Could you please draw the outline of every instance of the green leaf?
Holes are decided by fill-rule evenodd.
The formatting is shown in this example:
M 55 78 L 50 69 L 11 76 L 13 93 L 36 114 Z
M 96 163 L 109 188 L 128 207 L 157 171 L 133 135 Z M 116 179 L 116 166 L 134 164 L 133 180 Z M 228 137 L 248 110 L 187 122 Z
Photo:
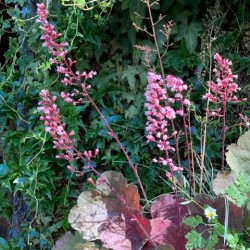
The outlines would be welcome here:
M 10 249 L 8 245 L 8 243 L 4 238 L 0 237 L 0 246 L 2 250 L 6 250 Z
M 223 236 L 224 235 L 225 229 L 223 225 L 217 224 L 218 225 L 214 226 L 213 234 L 219 236 Z
M 199 224 L 203 223 L 202 217 L 200 216 L 196 216 L 194 217 L 190 217 L 184 218 L 183 222 L 188 225 L 192 227 L 192 228 L 196 228 Z
M 123 72 L 123 73 L 121 77 L 122 80 L 127 79 L 129 86 L 131 90 L 131 91 L 135 92 L 136 91 L 135 84 L 136 80 L 135 76 L 139 74 L 140 73 L 137 68 L 136 66 L 128 66 Z
M 188 240 L 186 244 L 186 249 L 188 250 L 192 250 L 193 248 L 196 249 L 202 249 L 205 245 L 205 241 L 201 234 L 195 231 L 192 231 L 186 235 L 185 238 Z
M 137 108 L 133 105 L 131 105 L 125 112 L 125 118 L 128 119 L 129 119 L 138 114 L 138 108 Z
M 250 176 L 242 172 L 241 172 L 234 183 L 224 190 L 223 189 L 222 193 L 225 194 L 231 198 L 235 204 L 239 207 L 244 207 L 242 206 L 247 205 L 250 200 Z
M 139 28 L 141 25 L 146 12 L 146 5 L 141 1 L 136 1 L 130 0 L 129 13 L 130 18 L 133 23 L 135 23 Z
M 0 164 L 0 178 L 6 176 L 9 172 L 10 171 L 9 167 L 5 164 Z
M 178 26 L 179 30 L 179 32 L 175 38 L 175 39 L 173 40 L 178 41 L 184 38 L 188 52 L 191 54 L 194 52 L 197 46 L 198 42 L 199 32 L 202 31 L 202 25 L 199 23 L 195 21 L 193 21 L 189 24 L 181 24 Z
M 162 11 L 164 11 L 168 9 L 174 2 L 174 0 L 164 0 L 163 2 L 162 0 L 161 7 Z
M 237 247 L 239 240 L 238 234 L 233 235 L 231 234 L 227 234 L 226 241 L 227 239 L 227 245 L 233 249 L 235 249 Z
M 218 236 L 216 235 L 210 235 L 210 236 L 207 240 L 207 248 L 205 249 L 209 250 L 213 250 L 215 245 L 218 241 Z

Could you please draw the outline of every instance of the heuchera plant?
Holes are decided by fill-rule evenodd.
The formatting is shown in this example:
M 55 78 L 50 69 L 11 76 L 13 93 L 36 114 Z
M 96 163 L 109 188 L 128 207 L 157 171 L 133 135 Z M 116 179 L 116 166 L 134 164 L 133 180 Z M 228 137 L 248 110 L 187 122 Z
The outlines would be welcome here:
M 195 205 L 187 207 L 179 205 L 186 200 L 179 198 L 177 188 L 179 184 L 175 173 L 182 173 L 183 168 L 171 158 L 175 150 L 169 141 L 181 131 L 169 130 L 169 124 L 180 115 L 183 122 L 183 130 L 180 134 L 184 135 L 186 143 L 188 163 L 189 179 L 191 175 L 190 169 L 191 163 L 189 154 L 190 148 L 185 110 L 191 103 L 186 97 L 187 84 L 186 86 L 181 79 L 169 74 L 165 79 L 151 70 L 148 74 L 148 86 L 145 94 L 146 100 L 145 104 L 147 120 L 146 129 L 148 142 L 155 142 L 162 155 L 152 161 L 167 167 L 166 176 L 173 184 L 174 198 L 170 193 L 156 198 L 151 207 L 137 171 L 137 166 L 134 165 L 120 141 L 87 91 L 92 87 L 86 81 L 96 76 L 96 71 L 80 72 L 72 70 L 75 62 L 68 55 L 67 42 L 57 43 L 56 39 L 61 36 L 48 21 L 48 13 L 43 4 L 37 4 L 38 22 L 41 23 L 43 46 L 47 47 L 52 56 L 50 61 L 56 65 L 56 71 L 63 75 L 62 83 L 66 86 L 71 86 L 72 92 L 62 92 L 61 97 L 64 101 L 76 105 L 86 101 L 91 103 L 108 129 L 108 134 L 116 141 L 119 146 L 136 177 L 151 217 L 148 219 L 144 217 L 144 211 L 140 203 L 140 198 L 135 185 L 127 183 L 126 179 L 119 173 L 115 173 L 111 171 L 100 174 L 91 164 L 91 158 L 98 154 L 98 150 L 81 152 L 75 147 L 74 130 L 68 133 L 65 129 L 65 125 L 60 120 L 59 109 L 55 103 L 56 97 L 51 97 L 47 89 L 40 92 L 41 99 L 38 110 L 43 113 L 40 120 L 44 121 L 45 127 L 53 139 L 54 147 L 63 152 L 56 157 L 69 161 L 68 169 L 80 175 L 85 173 L 80 170 L 74 169 L 71 163 L 79 159 L 83 160 L 88 163 L 87 167 L 99 177 L 95 184 L 92 179 L 88 181 L 95 185 L 95 189 L 84 192 L 78 197 L 78 205 L 71 209 L 69 220 L 73 228 L 79 231 L 84 239 L 89 240 L 101 239 L 106 247 L 117 249 L 154 249 L 159 246 L 164 246 L 168 249 L 185 249 L 186 240 L 185 236 L 190 228 L 182 222 L 185 216 L 201 214 Z M 222 102 L 225 109 L 228 102 L 235 102 L 239 101 L 233 94 L 239 88 L 232 80 L 237 77 L 232 74 L 229 67 L 230 63 L 216 54 L 215 58 L 220 68 L 215 70 L 217 78 L 217 83 L 212 82 L 208 83 L 209 92 L 203 97 L 211 102 Z M 218 213 L 220 218 L 222 207 L 218 207 L 210 200 L 201 198 L 199 208 L 204 209 L 203 205 L 211 205 Z M 194 204 L 198 204 L 200 200 L 193 200 Z M 171 93 L 170 98 L 166 90 Z M 224 109 L 222 116 L 226 115 Z M 191 178 L 189 185 L 191 188 Z
M 222 117 L 222 155 L 221 170 L 224 171 L 225 140 L 226 122 L 226 112 L 228 103 L 237 103 L 245 100 L 239 100 L 235 95 L 236 91 L 240 89 L 233 79 L 238 79 L 238 75 L 233 75 L 230 67 L 232 64 L 232 62 L 226 59 L 223 59 L 217 52 L 214 56 L 214 60 L 216 65 L 213 71 L 215 72 L 216 76 L 216 82 L 210 81 L 207 82 L 208 87 L 208 91 L 203 97 L 204 100 L 208 100 L 208 102 L 215 104 L 217 106 L 216 110 L 210 109 L 207 110 L 209 117 L 213 116 Z

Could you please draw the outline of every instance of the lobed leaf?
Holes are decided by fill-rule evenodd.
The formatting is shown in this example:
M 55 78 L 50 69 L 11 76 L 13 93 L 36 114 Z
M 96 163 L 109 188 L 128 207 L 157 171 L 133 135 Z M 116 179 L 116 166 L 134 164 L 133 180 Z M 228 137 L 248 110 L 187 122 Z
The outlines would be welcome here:
M 243 172 L 249 176 L 250 176 L 250 142 L 249 144 L 250 138 L 250 131 L 248 131 L 241 136 L 240 136 L 237 142 L 237 144 L 232 144 L 228 146 L 227 145 L 226 160 L 231 169 L 233 174 L 236 176 L 238 176 L 240 172 Z
M 139 194 L 136 186 L 132 184 L 128 185 L 126 180 L 122 174 L 109 171 L 102 174 L 102 176 L 96 181 L 96 190 L 86 191 L 79 196 L 77 205 L 71 209 L 68 220 L 71 225 L 75 230 L 79 231 L 83 238 L 87 240 L 92 240 L 101 239 L 103 242 L 105 247 L 119 249 L 139 249 L 149 238 L 151 227 L 149 220 L 143 218 L 142 209 L 139 203 Z
M 250 202 L 250 180 L 249 176 L 241 172 L 233 184 L 226 188 L 222 193 L 227 195 L 238 207 L 242 207 Z

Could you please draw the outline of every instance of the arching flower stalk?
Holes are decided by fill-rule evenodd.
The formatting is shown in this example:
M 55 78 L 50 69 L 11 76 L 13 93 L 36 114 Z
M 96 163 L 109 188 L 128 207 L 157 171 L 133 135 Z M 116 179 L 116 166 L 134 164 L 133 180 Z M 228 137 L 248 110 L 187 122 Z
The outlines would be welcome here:
M 118 145 L 125 157 L 129 165 L 133 171 L 136 177 L 146 203 L 150 212 L 150 205 L 145 191 L 141 181 L 136 167 L 131 160 L 125 149 L 102 113 L 89 94 L 88 91 L 91 87 L 91 86 L 87 84 L 87 80 L 94 77 L 96 74 L 95 70 L 88 73 L 84 71 L 84 72 L 73 71 L 73 66 L 75 63 L 68 55 L 68 50 L 66 49 L 67 43 L 65 42 L 59 43 L 55 40 L 61 36 L 54 30 L 54 26 L 49 23 L 47 19 L 48 17 L 48 10 L 45 9 L 44 4 L 38 2 L 37 7 L 37 11 L 38 17 L 37 22 L 41 23 L 40 29 L 41 29 L 43 33 L 40 39 L 44 40 L 43 46 L 47 47 L 49 51 L 52 56 L 50 62 L 55 64 L 57 72 L 64 76 L 62 82 L 65 86 L 69 85 L 74 87 L 72 93 L 68 93 L 62 92 L 61 95 L 64 101 L 70 103 L 74 105 L 81 103 L 86 100 L 92 105 L 97 112 L 109 131 L 109 135 L 116 141 Z

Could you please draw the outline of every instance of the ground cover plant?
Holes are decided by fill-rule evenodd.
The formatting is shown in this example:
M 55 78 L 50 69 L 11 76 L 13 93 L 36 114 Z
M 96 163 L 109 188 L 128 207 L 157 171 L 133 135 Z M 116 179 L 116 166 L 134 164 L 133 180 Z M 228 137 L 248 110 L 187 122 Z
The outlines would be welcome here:
M 218 4 L 206 6 L 207 15 L 203 22 L 198 22 L 199 1 L 174 3 L 170 1 L 154 2 L 133 0 L 116 3 L 112 1 L 66 1 L 36 5 L 21 3 L 22 13 L 16 7 L 7 11 L 16 18 L 4 22 L 12 24 L 19 34 L 18 38 L 9 39 L 13 44 L 6 53 L 8 60 L 2 67 L 1 101 L 3 118 L 1 126 L 4 162 L 1 166 L 1 188 L 6 194 L 12 192 L 14 204 L 6 202 L 1 205 L 2 217 L 11 218 L 12 234 L 8 240 L 1 238 L 1 246 L 5 249 L 84 249 L 89 247 L 99 249 L 249 249 L 249 147 L 247 142 L 249 137 L 248 102 L 246 94 L 240 90 L 240 80 L 248 81 L 249 59 L 236 53 L 230 53 L 232 61 L 221 55 L 234 48 L 231 43 L 220 50 L 220 44 L 226 45 L 228 37 L 221 34 L 230 8 L 223 15 Z M 236 20 L 244 23 L 246 3 L 239 4 Z M 14 61 L 10 59 L 11 50 L 15 51 Z M 107 29 L 112 23 L 117 29 Z M 174 15 L 175 11 L 181 11 L 180 15 Z M 121 22 L 129 18 L 131 23 Z M 44 46 L 38 42 L 41 37 Z M 23 62 L 30 62 L 25 68 Z M 30 16 L 26 20 L 19 17 Z M 195 52 L 200 45 L 200 53 Z M 14 217 L 18 210 L 22 212 Z M 186 6 L 191 10 L 185 12 Z

